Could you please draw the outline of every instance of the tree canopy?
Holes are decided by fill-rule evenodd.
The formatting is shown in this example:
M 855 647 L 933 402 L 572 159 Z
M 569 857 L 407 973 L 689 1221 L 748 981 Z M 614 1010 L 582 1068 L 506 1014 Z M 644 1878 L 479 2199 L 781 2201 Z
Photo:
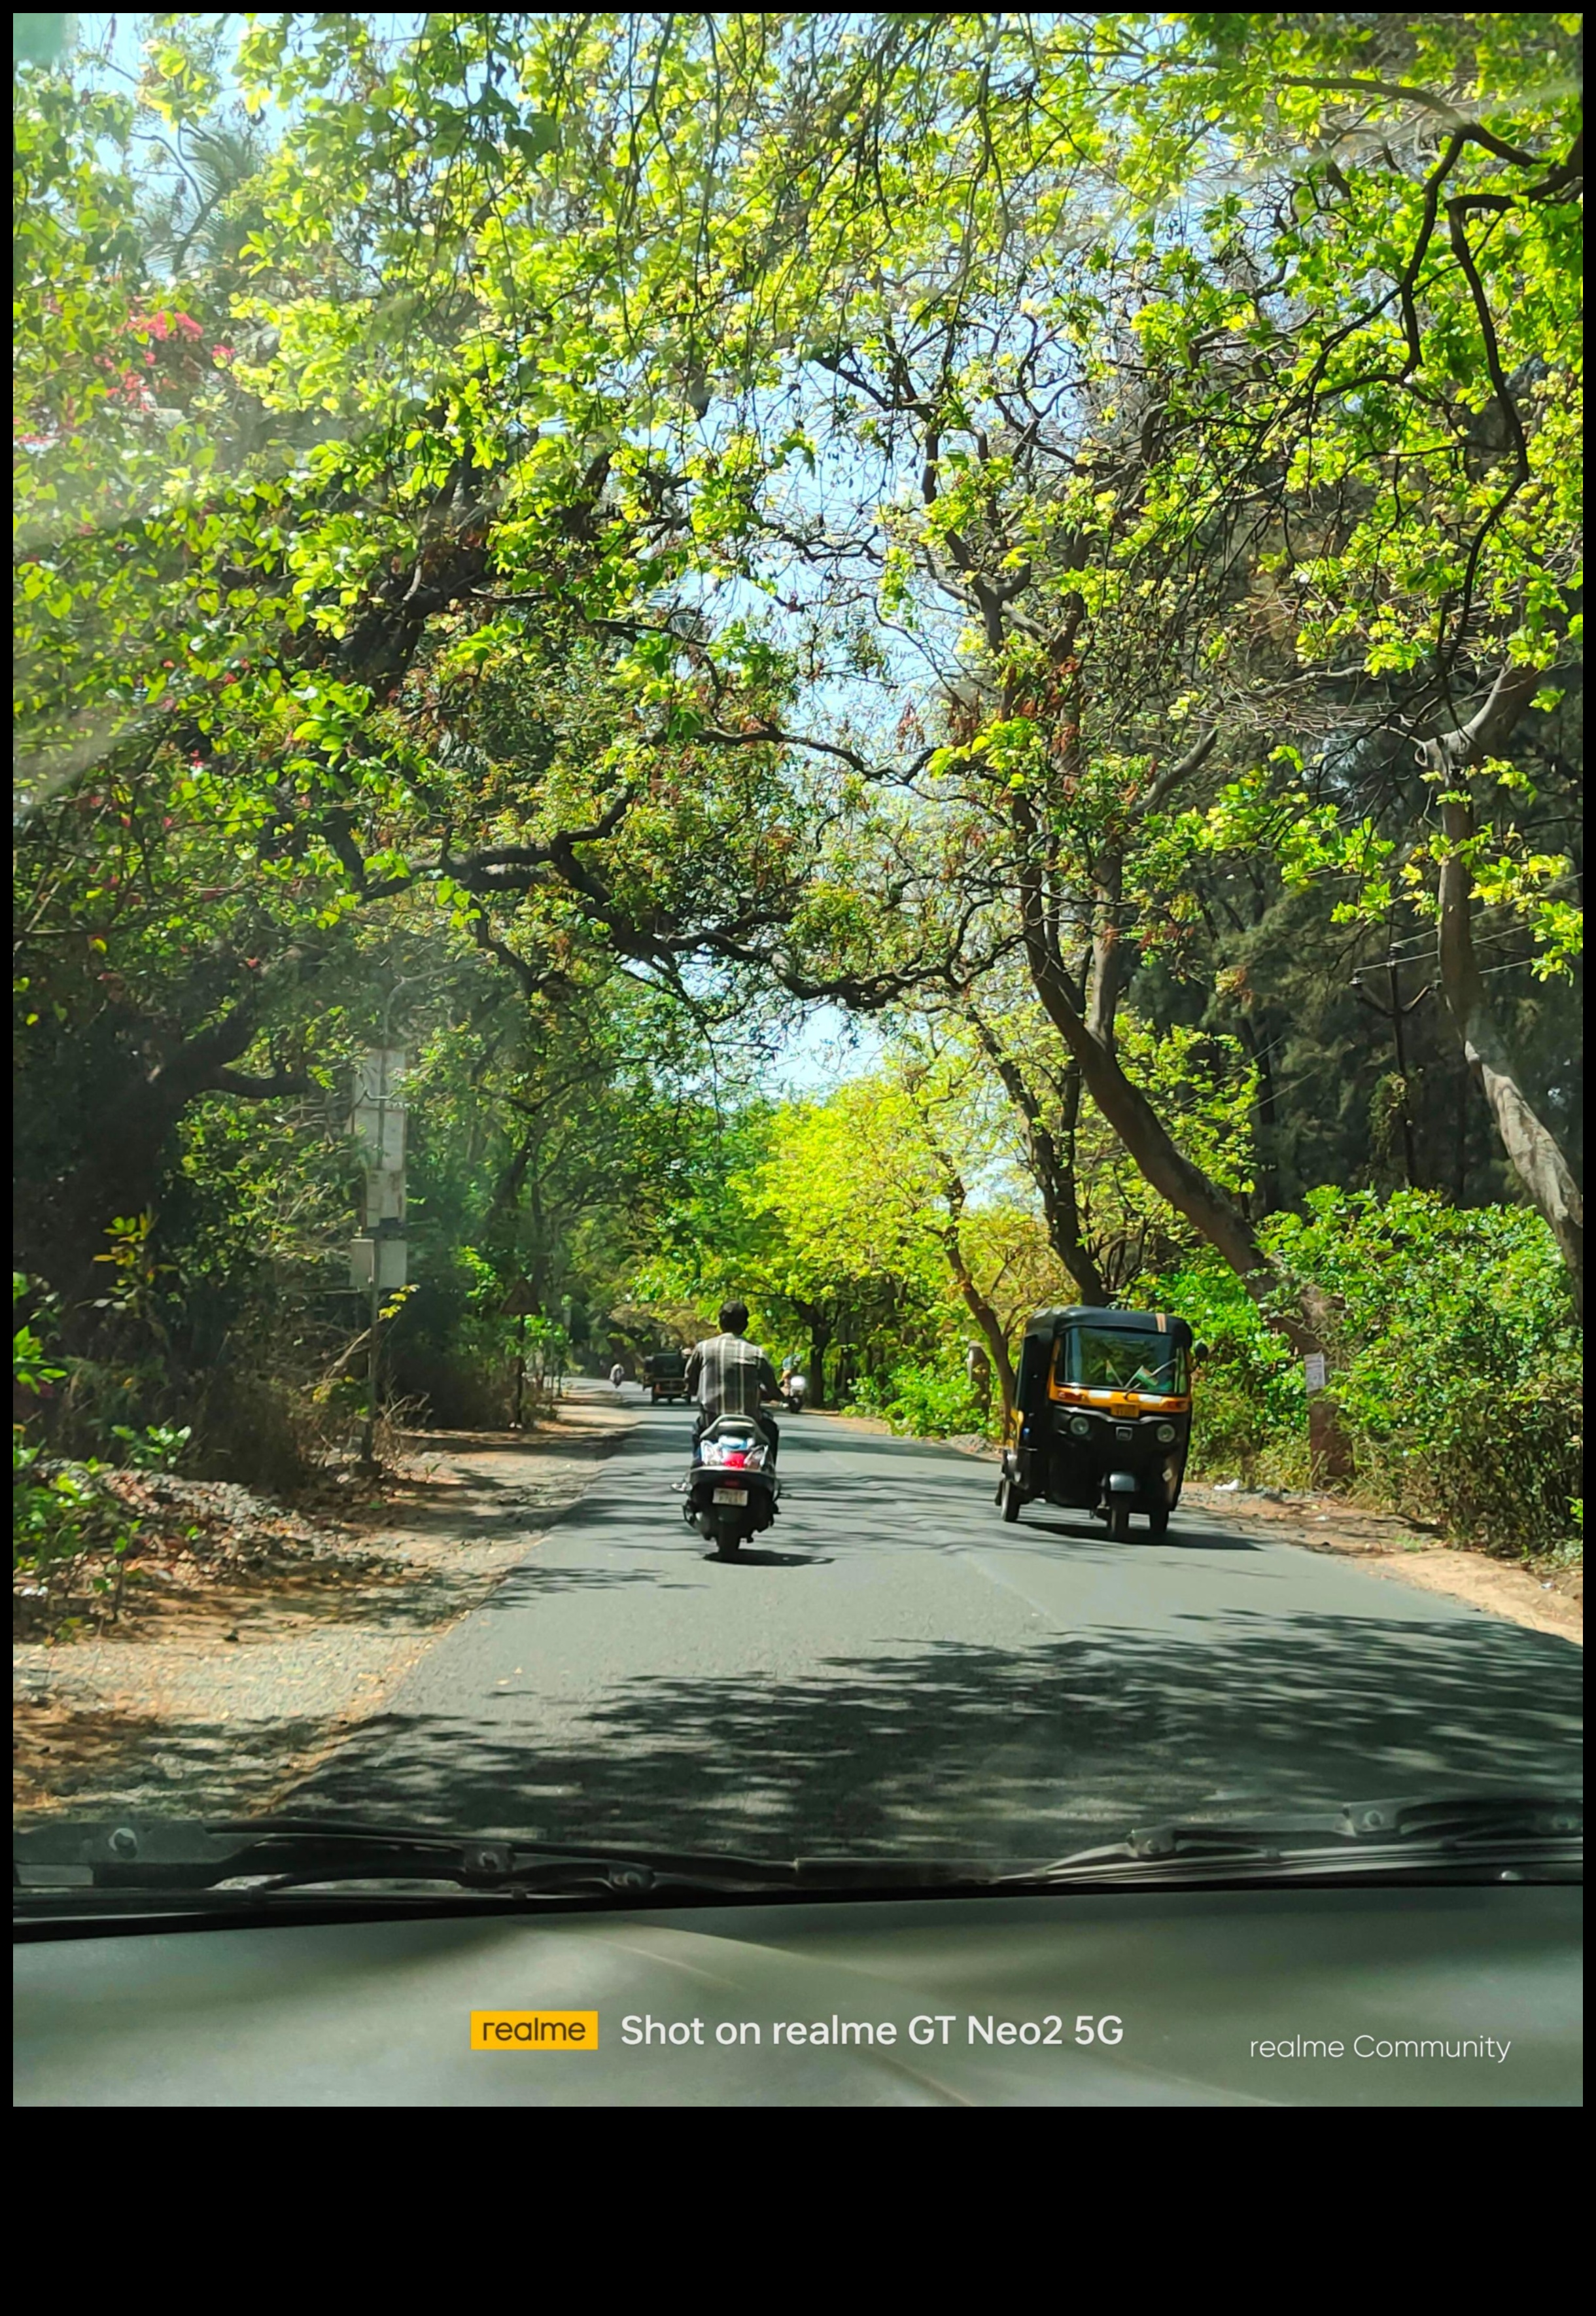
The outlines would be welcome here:
M 136 1322 L 97 1288 L 135 1223 L 199 1357 L 200 1278 L 261 1271 L 293 1239 L 332 1295 L 344 1185 L 326 1127 L 328 1094 L 402 982 L 430 1096 L 413 1331 L 439 1346 L 525 1274 L 547 1313 L 687 1310 L 735 1265 L 817 1367 L 836 1342 L 900 1365 L 980 1340 L 1001 1378 L 1026 1296 L 1121 1299 L 1191 1259 L 1219 1261 L 1298 1350 L 1336 1341 L 1335 1281 L 1285 1257 L 1276 1217 L 1325 1186 L 1528 1206 L 1552 1236 L 1578 1306 L 1583 1258 L 1577 1020 L 1582 667 L 1580 19 L 1570 14 L 429 14 L 414 19 L 153 15 L 130 85 L 112 56 L 32 39 L 14 80 L 16 1029 L 22 1123 L 14 1260 L 85 1357 Z M 885 1057 L 854 1085 L 786 1110 L 761 1079 L 804 1010 L 826 1003 L 880 1025 Z

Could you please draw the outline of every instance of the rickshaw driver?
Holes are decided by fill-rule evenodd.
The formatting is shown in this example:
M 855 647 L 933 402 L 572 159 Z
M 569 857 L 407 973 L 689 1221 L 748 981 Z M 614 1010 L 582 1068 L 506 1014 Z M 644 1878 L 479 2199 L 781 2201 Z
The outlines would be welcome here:
M 1174 1388 L 1173 1361 L 1155 1370 L 1145 1365 L 1139 1367 L 1123 1388 L 1129 1392 L 1143 1392 L 1152 1394 L 1168 1394 Z

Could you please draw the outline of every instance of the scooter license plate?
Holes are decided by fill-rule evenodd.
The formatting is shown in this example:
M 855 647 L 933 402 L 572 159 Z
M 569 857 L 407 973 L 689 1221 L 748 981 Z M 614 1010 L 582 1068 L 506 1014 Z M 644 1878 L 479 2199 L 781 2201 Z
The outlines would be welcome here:
M 728 1488 L 715 1488 L 714 1500 L 716 1504 L 746 1504 L 749 1499 L 748 1489 Z

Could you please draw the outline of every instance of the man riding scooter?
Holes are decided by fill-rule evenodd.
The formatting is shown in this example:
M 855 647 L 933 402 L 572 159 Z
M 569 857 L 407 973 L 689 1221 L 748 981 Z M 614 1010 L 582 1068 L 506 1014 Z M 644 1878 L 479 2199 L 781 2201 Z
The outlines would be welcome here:
M 736 1559 L 746 1539 L 770 1525 L 776 1512 L 778 1485 L 774 1469 L 779 1439 L 778 1427 L 760 1403 L 777 1395 L 778 1386 L 773 1366 L 762 1350 L 746 1340 L 747 1307 L 740 1302 L 730 1302 L 720 1311 L 721 1333 L 698 1344 L 689 1357 L 686 1387 L 698 1400 L 699 1412 L 693 1434 L 693 1461 L 685 1487 L 684 1518 L 714 1545 L 721 1559 Z
M 721 1332 L 696 1344 L 689 1358 L 686 1377 L 687 1394 L 696 1400 L 700 1412 L 692 1434 L 695 1460 L 704 1433 L 720 1416 L 751 1416 L 768 1439 L 771 1465 L 776 1461 L 780 1429 L 760 1402 L 780 1398 L 779 1385 L 773 1366 L 764 1350 L 745 1339 L 749 1317 L 747 1305 L 739 1300 L 724 1304 L 719 1314 Z

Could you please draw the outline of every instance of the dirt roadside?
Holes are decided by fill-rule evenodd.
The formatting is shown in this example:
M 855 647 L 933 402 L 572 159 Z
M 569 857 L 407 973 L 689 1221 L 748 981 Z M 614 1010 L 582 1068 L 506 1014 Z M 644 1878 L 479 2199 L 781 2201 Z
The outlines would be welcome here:
M 1359 1559 L 1371 1572 L 1459 1599 L 1491 1615 L 1583 1644 L 1583 1570 L 1536 1571 L 1480 1551 L 1449 1544 L 1433 1534 L 1397 1517 L 1375 1513 L 1332 1493 L 1243 1489 L 1212 1483 L 1187 1483 L 1182 1504 L 1243 1531 L 1266 1532 L 1281 1542 Z M 843 1427 L 891 1437 L 891 1427 L 880 1420 L 813 1410 L 811 1413 Z M 990 1442 L 968 1436 L 939 1443 L 996 1463 L 996 1451 Z
M 25 1641 L 13 1647 L 13 1813 L 22 1819 L 70 1804 L 75 1815 L 110 1807 L 217 1814 L 262 1809 L 385 1703 L 418 1658 L 536 1547 L 553 1521 L 575 1504 L 635 1417 L 634 1411 L 571 1400 L 534 1434 L 412 1435 L 403 1472 L 365 1524 L 346 1515 L 326 1546 L 200 1585 L 174 1584 L 142 1593 L 119 1626 L 66 1642 Z

